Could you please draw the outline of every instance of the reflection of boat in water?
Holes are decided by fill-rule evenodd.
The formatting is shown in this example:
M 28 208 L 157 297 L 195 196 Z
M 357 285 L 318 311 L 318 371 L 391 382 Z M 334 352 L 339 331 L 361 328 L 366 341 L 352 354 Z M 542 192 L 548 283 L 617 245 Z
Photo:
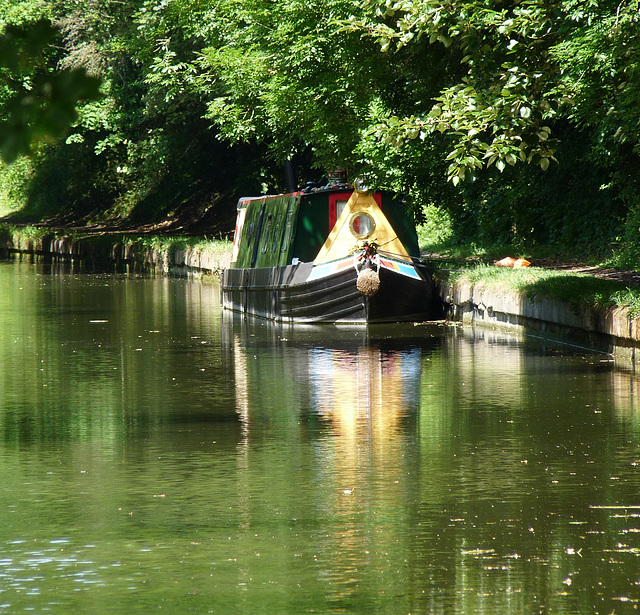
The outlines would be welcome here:
M 415 497 L 420 478 L 405 452 L 415 450 L 420 405 L 422 369 L 425 358 L 440 346 L 442 326 L 431 324 L 398 323 L 393 325 L 335 326 L 278 323 L 225 311 L 222 316 L 223 356 L 236 385 L 236 406 L 243 428 L 243 439 L 237 455 L 241 476 L 239 483 L 249 494 L 242 498 L 244 532 L 252 534 L 258 532 L 271 508 L 281 521 L 292 517 L 291 530 L 277 535 L 278 549 L 284 548 L 303 556 L 319 576 L 329 611 L 352 605 L 363 584 L 359 580 L 389 569 L 389 551 L 405 553 L 406 529 L 400 521 L 405 502 Z M 268 479 L 252 490 L 246 488 L 258 468 L 266 465 L 264 450 L 269 451 Z M 252 567 L 265 565 L 249 562 L 246 574 L 251 576 Z
M 402 198 L 392 194 L 360 192 L 345 183 L 325 188 L 282 195 L 240 199 L 231 265 L 223 273 L 221 283 L 222 304 L 224 308 L 281 322 L 341 322 L 358 323 L 425 320 L 435 317 L 433 284 L 426 266 L 420 262 L 417 236 L 413 222 Z
M 223 312 L 222 340 L 230 370 L 235 374 L 237 410 L 247 425 L 263 412 L 271 421 L 275 410 L 280 417 L 289 412 L 299 419 L 301 413 L 331 423 L 338 434 L 388 432 L 400 426 L 405 418 L 416 416 L 420 401 L 420 383 L 423 354 L 431 352 L 441 339 L 439 335 L 430 336 L 428 330 L 431 325 L 420 325 L 421 335 L 417 338 L 414 324 L 374 325 L 364 328 L 357 326 L 326 327 L 319 325 L 289 325 Z
M 359 347 L 355 352 L 325 348 L 313 349 L 310 353 L 310 380 L 312 384 L 314 407 L 318 416 L 330 421 L 336 434 L 354 443 L 363 438 L 381 440 L 395 432 L 406 418 L 417 415 L 419 404 L 419 389 L 421 369 L 421 354 L 419 348 L 408 348 L 401 350 L 383 350 L 373 344 Z

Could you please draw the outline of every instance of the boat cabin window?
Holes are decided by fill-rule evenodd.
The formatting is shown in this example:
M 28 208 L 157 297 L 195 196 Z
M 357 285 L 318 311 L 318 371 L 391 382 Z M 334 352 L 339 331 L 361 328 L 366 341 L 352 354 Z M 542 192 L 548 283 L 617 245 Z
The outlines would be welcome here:
M 349 228 L 354 236 L 359 239 L 364 239 L 369 237 L 375 230 L 375 221 L 371 215 L 365 212 L 358 212 L 352 216 L 349 224 Z
M 333 228 L 338 218 L 345 208 L 352 193 L 339 192 L 341 193 L 333 193 L 329 194 L 329 229 Z

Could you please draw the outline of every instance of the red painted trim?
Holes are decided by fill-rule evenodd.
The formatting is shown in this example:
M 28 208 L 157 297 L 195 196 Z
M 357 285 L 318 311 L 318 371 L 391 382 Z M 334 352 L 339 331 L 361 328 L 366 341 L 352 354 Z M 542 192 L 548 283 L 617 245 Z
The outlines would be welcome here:
M 337 208 L 336 199 L 332 199 L 330 194 L 329 201 L 329 229 L 332 229 L 337 219 Z
M 353 192 L 331 192 L 329 195 L 329 229 L 333 228 L 337 220 L 337 200 L 348 200 L 351 196 Z M 372 195 L 377 204 L 381 207 L 381 193 L 377 192 Z
M 329 195 L 329 229 L 332 230 L 337 220 L 337 200 L 348 200 L 353 192 L 330 192 Z

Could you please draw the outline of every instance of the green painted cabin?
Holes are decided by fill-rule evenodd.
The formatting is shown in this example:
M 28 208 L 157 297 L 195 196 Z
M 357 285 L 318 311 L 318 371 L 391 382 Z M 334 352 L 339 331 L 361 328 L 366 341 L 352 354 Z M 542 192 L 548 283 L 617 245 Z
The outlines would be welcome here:
M 294 258 L 302 262 L 310 262 L 315 259 L 335 223 L 340 203 L 346 203 L 353 191 L 341 190 L 320 190 L 313 192 L 240 199 L 238 207 L 238 226 L 236 230 L 237 258 L 230 266 L 234 268 L 255 268 L 291 265 Z M 403 199 L 399 196 L 389 193 L 375 193 L 376 200 L 410 256 L 419 257 L 418 240 L 413 219 Z

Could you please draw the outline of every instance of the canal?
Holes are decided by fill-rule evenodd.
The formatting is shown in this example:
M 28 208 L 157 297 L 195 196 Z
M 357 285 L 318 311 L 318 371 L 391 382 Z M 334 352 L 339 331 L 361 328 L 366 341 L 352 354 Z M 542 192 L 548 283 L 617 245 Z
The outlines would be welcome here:
M 216 284 L 176 279 L 55 272 L 48 265 L 0 260 L 0 613 L 327 613 L 332 614 L 633 613 L 640 600 L 640 386 L 637 374 L 607 356 L 530 337 L 435 324 L 371 327 L 283 327 L 221 315 Z

